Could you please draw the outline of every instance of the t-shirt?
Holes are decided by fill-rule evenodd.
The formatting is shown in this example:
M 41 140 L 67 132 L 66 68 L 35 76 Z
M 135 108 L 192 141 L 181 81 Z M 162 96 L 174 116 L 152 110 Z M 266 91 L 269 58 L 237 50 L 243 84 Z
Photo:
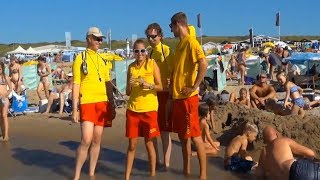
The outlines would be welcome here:
M 173 60 L 173 55 L 174 54 L 170 53 L 170 48 L 166 45 L 165 45 L 160 42 L 159 44 L 152 48 L 152 49 L 150 53 L 150 58 L 155 60 L 160 70 L 162 86 L 165 87 L 166 87 L 167 83 L 167 78 L 170 78 L 171 72 L 172 74 Z
M 108 100 L 105 82 L 110 81 L 110 73 L 109 75 L 110 66 L 106 60 L 106 63 L 98 53 L 90 49 L 86 49 L 86 51 L 77 55 L 73 64 L 73 80 L 74 84 L 80 85 L 80 104 L 83 104 L 99 102 L 103 102 Z M 83 57 L 87 65 L 88 74 L 86 76 L 83 72 L 82 69 Z
M 173 98 L 176 99 L 184 99 L 195 95 L 198 94 L 198 91 L 194 91 L 190 96 L 187 96 L 181 93 L 182 89 L 185 87 L 191 87 L 194 85 L 197 74 L 197 68 L 198 60 L 205 58 L 205 57 L 204 53 L 199 43 L 195 38 L 189 35 L 180 41 L 176 48 L 176 51 L 174 57 L 173 80 Z
M 148 83 L 155 84 L 154 79 L 154 65 L 155 61 L 152 59 L 147 59 L 140 68 L 136 65 L 136 62 L 131 63 L 129 67 L 128 72 L 129 72 L 131 77 L 136 81 L 132 88 L 130 95 L 130 97 L 128 103 L 128 109 L 135 112 L 144 112 L 157 111 L 158 109 L 158 101 L 157 97 L 156 90 L 146 89 L 142 89 L 139 84 L 139 78 L 143 78 L 144 81 Z

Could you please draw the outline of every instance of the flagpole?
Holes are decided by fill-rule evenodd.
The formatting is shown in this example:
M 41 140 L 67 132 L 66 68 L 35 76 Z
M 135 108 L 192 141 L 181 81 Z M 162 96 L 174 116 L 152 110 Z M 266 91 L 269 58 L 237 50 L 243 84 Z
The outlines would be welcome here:
M 279 41 L 281 41 L 280 28 L 280 22 L 281 24 L 280 19 L 281 15 L 280 17 L 280 11 L 278 12 L 279 16 L 279 24 L 278 29 Z
M 109 29 L 109 38 L 108 36 L 109 42 L 109 49 L 111 52 L 111 29 Z

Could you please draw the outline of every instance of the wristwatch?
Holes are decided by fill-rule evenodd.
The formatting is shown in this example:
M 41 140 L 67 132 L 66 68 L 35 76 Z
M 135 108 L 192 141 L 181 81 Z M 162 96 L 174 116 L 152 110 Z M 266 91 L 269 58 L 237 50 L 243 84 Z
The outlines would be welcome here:
M 153 90 L 155 86 L 154 84 L 150 84 L 149 87 L 150 90 Z

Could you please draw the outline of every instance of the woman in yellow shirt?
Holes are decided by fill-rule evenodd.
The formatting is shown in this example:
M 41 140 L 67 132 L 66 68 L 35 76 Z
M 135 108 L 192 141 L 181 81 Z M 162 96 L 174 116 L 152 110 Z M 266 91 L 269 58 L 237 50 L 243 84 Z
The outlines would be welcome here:
M 129 143 L 127 152 L 126 173 L 126 180 L 130 179 L 130 175 L 134 159 L 136 146 L 138 137 L 144 137 L 150 163 L 151 167 L 150 172 L 151 177 L 155 175 L 156 161 L 156 155 L 152 139 L 160 135 L 157 119 L 158 102 L 157 99 L 157 91 L 162 91 L 162 86 L 159 68 L 154 60 L 148 58 L 144 41 L 140 39 L 134 42 L 134 55 L 136 60 L 128 66 L 127 81 L 126 94 L 130 96 L 128 103 L 128 108 L 126 114 L 127 119 L 126 122 L 126 135 L 129 139 Z

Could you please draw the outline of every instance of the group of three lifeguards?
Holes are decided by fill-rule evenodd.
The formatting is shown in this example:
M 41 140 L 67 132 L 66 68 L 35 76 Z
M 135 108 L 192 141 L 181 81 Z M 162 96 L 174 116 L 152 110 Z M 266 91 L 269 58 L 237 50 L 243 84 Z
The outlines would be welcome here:
M 203 51 L 196 38 L 190 35 L 186 16 L 182 11 L 172 16 L 170 25 L 171 31 L 180 41 L 176 48 L 175 54 L 170 52 L 170 48 L 162 43 L 163 33 L 161 27 L 156 23 L 150 24 L 145 31 L 148 40 L 152 48 L 147 52 L 145 43 L 140 38 L 133 44 L 133 50 L 135 61 L 128 66 L 126 94 L 130 96 L 126 116 L 126 135 L 129 139 L 125 177 L 129 180 L 134 159 L 136 146 L 138 137 L 144 137 L 150 163 L 150 175 L 154 177 L 157 162 L 155 147 L 153 141 L 156 137 L 161 135 L 164 153 L 164 167 L 169 167 L 171 148 L 171 141 L 169 132 L 177 132 L 181 143 L 183 158 L 183 170 L 186 175 L 190 174 L 191 139 L 197 148 L 200 167 L 200 179 L 206 179 L 206 156 L 200 132 L 198 112 L 198 106 L 199 102 L 197 89 L 206 72 L 207 64 Z M 73 122 L 81 122 L 81 142 L 77 150 L 75 172 L 74 179 L 79 179 L 82 167 L 87 157 L 88 151 L 90 156 L 89 175 L 94 176 L 100 149 L 101 139 L 104 127 L 110 127 L 115 116 L 115 110 L 113 104 L 112 86 L 110 82 L 108 62 L 105 62 L 97 52 L 104 37 L 98 28 L 92 26 L 86 34 L 87 48 L 85 52 L 77 56 L 73 65 L 74 84 L 73 97 Z M 78 112 L 78 102 L 80 106 Z

